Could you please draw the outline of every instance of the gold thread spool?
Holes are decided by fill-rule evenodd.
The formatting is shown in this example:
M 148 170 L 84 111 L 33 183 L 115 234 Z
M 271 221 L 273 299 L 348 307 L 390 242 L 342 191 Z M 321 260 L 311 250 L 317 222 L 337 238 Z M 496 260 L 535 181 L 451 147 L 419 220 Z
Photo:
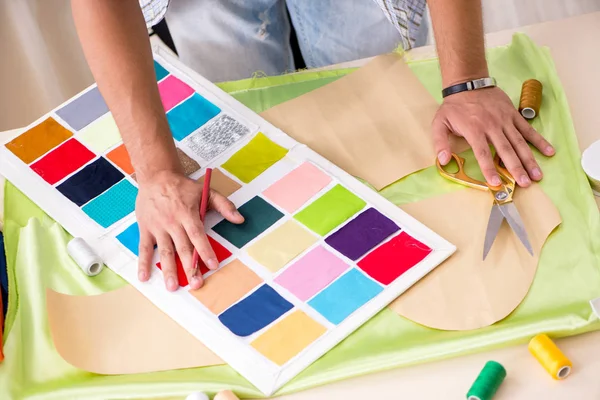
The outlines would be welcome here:
M 549 337 L 543 333 L 534 337 L 529 343 L 528 348 L 531 353 L 552 377 L 557 380 L 561 380 L 566 378 L 571 373 L 572 365 L 571 361 L 566 357 Z
M 542 83 L 534 79 L 529 79 L 523 83 L 522 88 L 519 105 L 519 111 L 524 118 L 530 120 L 536 117 L 540 109 L 542 101 L 542 92 L 543 88 Z

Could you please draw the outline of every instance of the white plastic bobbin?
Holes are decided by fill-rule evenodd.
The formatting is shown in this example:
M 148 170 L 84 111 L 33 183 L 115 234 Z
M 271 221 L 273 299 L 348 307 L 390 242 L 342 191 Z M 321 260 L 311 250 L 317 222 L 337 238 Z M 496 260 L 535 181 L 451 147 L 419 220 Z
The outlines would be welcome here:
M 96 276 L 103 270 L 103 263 L 101 259 L 94 251 L 84 239 L 77 237 L 79 238 L 74 238 L 67 244 L 67 251 L 69 255 L 87 276 Z
M 186 400 L 210 400 L 208 396 L 204 393 L 202 392 L 196 392 L 192 393 L 186 397 Z
M 582 161 L 581 160 L 582 166 L 587 176 L 593 191 L 596 196 L 600 196 L 600 140 L 595 142 L 583 152 Z

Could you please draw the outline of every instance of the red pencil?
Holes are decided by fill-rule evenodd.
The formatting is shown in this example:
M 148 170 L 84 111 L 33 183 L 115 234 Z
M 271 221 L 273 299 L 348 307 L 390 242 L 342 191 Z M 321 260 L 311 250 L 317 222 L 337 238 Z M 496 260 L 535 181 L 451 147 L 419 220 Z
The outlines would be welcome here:
M 204 221 L 208 205 L 208 201 L 210 190 L 210 183 L 212 172 L 212 168 L 207 168 L 206 170 L 203 189 L 200 206 L 200 219 L 204 224 Z M 194 247 L 193 258 L 193 267 L 194 269 L 198 268 L 199 259 L 199 255 L 196 249 Z

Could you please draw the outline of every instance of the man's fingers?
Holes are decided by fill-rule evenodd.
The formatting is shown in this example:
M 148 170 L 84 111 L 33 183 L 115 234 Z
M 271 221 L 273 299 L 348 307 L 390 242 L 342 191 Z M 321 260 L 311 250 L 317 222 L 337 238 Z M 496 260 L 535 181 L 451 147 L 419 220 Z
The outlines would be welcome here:
M 522 136 L 542 153 L 546 156 L 552 156 L 555 154 L 555 150 L 553 146 L 540 134 L 522 117 L 520 115 L 516 115 L 514 121 L 515 125 Z
M 530 178 L 536 181 L 541 180 L 543 176 L 542 172 L 527 142 L 520 132 L 514 126 L 505 127 L 505 134 L 518 156 L 522 164 L 525 168 Z M 519 184 L 523 186 L 520 181 Z
M 150 277 L 150 273 L 153 255 L 154 253 L 154 240 L 152 236 L 149 231 L 140 229 L 139 255 L 138 260 L 138 277 L 141 282 L 146 282 Z
M 449 136 L 451 133 L 447 127 L 441 120 L 436 118 L 433 123 L 432 127 L 432 131 L 434 143 L 434 147 L 438 158 L 441 164 L 444 165 L 448 164 L 451 158 L 451 152 Z
M 209 206 L 214 210 L 220 213 L 224 218 L 230 222 L 240 224 L 244 222 L 244 218 L 237 210 L 235 206 L 232 202 L 222 195 L 215 191 L 211 190 L 209 198 Z
M 470 138 L 466 138 L 472 148 L 481 170 L 487 182 L 493 186 L 497 186 L 501 184 L 501 182 L 494 164 L 490 148 L 486 138 L 484 135 L 470 135 Z
M 200 258 L 209 269 L 213 270 L 218 268 L 218 261 L 205 233 L 203 224 L 198 217 L 194 218 L 191 216 L 184 222 L 184 228 L 192 244 L 198 253 Z
M 493 134 L 489 134 L 489 138 L 495 148 L 507 170 L 508 170 L 520 186 L 525 187 L 529 186 L 531 183 L 529 176 L 515 150 L 503 131 L 497 131 Z
M 168 291 L 174 291 L 178 289 L 179 285 L 177 277 L 177 271 L 175 259 L 175 251 L 171 237 L 169 236 L 167 232 L 164 232 L 156 238 L 157 242 L 161 265 L 166 287 Z
M 198 277 L 196 265 L 193 265 L 193 254 L 194 248 L 186 232 L 183 227 L 179 226 L 178 227 L 169 232 L 173 240 L 176 251 L 180 259 L 191 289 L 199 289 L 201 285 L 201 281 Z

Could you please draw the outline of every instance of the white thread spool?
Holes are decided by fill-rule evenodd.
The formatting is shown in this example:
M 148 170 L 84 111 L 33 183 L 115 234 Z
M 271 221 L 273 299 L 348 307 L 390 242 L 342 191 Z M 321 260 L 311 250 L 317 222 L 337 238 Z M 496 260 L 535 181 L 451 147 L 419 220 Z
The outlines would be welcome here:
M 600 196 L 600 140 L 595 142 L 583 152 L 582 159 L 581 163 L 590 183 L 591 188 L 596 196 Z
M 186 397 L 186 400 L 209 400 L 209 397 L 205 394 L 202 392 L 195 392 Z
M 101 259 L 87 243 L 83 238 L 74 238 L 67 244 L 67 251 L 70 256 L 86 275 L 91 276 L 96 276 L 103 270 L 103 263 Z

